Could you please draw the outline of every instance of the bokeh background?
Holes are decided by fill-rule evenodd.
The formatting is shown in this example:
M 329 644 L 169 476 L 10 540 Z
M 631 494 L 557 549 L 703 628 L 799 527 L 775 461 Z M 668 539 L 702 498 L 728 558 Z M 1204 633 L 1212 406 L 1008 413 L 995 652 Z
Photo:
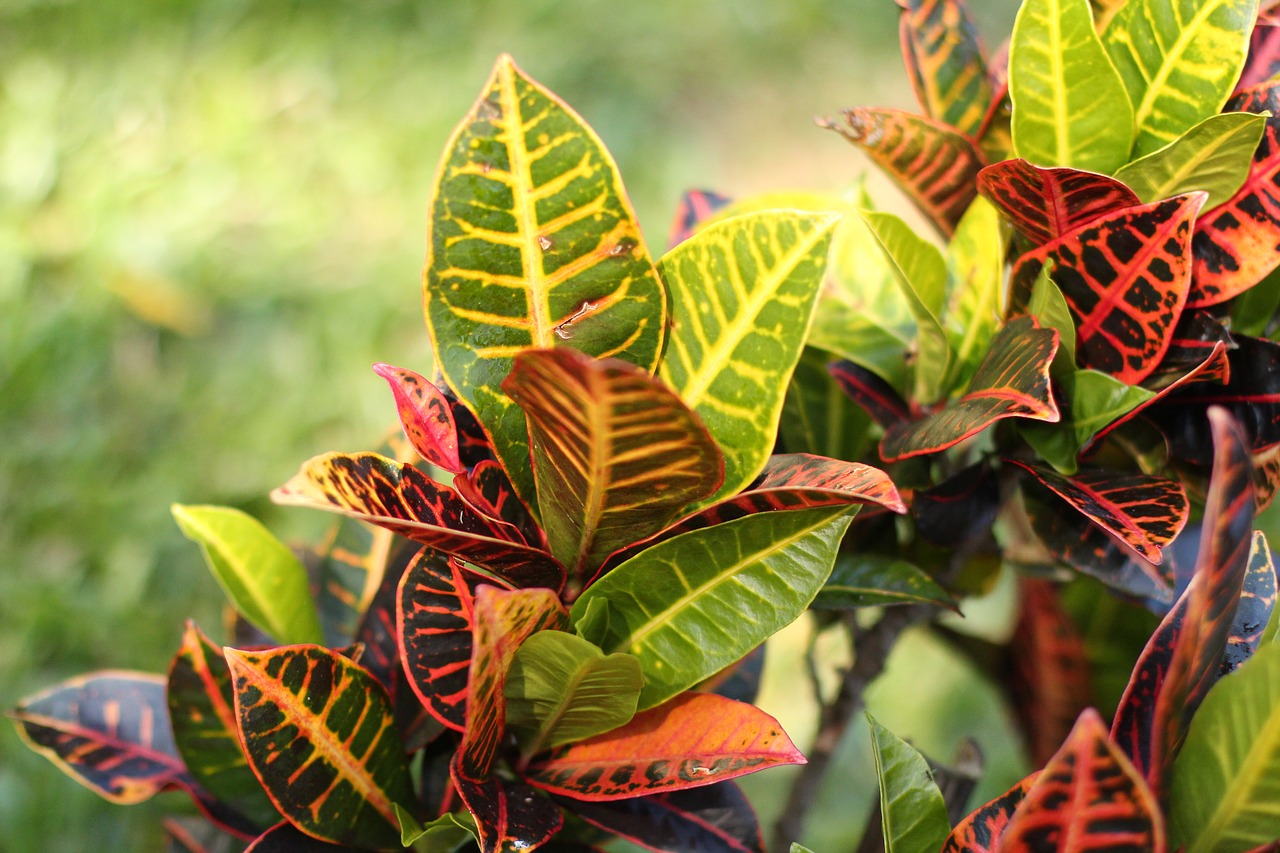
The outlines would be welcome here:
M 272 507 L 264 496 L 315 452 L 372 448 L 395 415 L 385 384 L 368 369 L 377 360 L 428 371 L 431 358 L 418 301 L 426 207 L 439 153 L 502 51 L 572 104 L 595 128 L 616 157 L 650 244 L 660 250 L 681 190 L 703 186 L 738 196 L 782 188 L 840 190 L 865 169 L 865 161 L 837 135 L 815 128 L 811 117 L 859 104 L 912 106 L 897 49 L 897 15 L 893 0 L 565 0 L 384 0 L 253 3 L 248 0 L 0 0 L 0 705 L 88 669 L 118 667 L 163 673 L 188 616 L 217 633 L 222 598 L 194 546 L 182 539 L 168 514 L 172 502 L 229 504 L 253 512 L 284 537 L 307 535 L 326 520 Z M 25 749 L 9 726 L 0 731 L 0 851 L 162 850 L 159 815 L 186 807 L 178 794 L 130 808 L 110 807 Z M 964 734 L 985 737 L 993 792 L 1007 784 L 1021 762 L 995 698 L 925 636 L 909 636 L 872 702 L 884 723 L 945 759 Z M 875 782 L 865 748 L 852 738 L 850 768 L 824 800 L 825 819 L 808 840 L 820 851 L 851 848 Z M 810 711 L 778 674 L 799 669 L 778 655 L 765 698 L 800 742 L 813 730 Z M 987 45 L 997 45 L 1009 32 L 1016 0 L 972 3 Z M 750 786 L 765 819 L 776 813 L 785 771 Z M 888 205 L 900 205 L 886 183 L 872 183 Z

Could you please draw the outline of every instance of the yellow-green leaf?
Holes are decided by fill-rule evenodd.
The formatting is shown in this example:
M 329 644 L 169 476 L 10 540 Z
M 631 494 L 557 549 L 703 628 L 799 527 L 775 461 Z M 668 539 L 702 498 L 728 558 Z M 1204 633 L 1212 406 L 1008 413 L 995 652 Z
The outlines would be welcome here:
M 309 589 L 305 569 L 295 555 L 257 520 L 234 508 L 214 506 L 187 506 L 174 504 L 172 513 L 184 535 L 202 546 L 207 563 L 233 605 L 246 619 L 281 643 L 323 643 L 323 633 Z
M 952 385 L 960 385 L 971 377 L 985 355 L 985 348 L 996 333 L 1005 314 L 1003 272 L 1005 245 L 998 210 L 986 199 L 980 197 L 974 200 L 959 223 L 947 250 L 946 261 L 950 306 L 944 318 L 954 355 Z
M 725 478 L 718 492 L 703 504 L 741 490 L 759 473 L 773 449 L 786 386 L 798 359 L 810 323 L 826 263 L 827 250 L 839 215 L 785 210 L 761 212 L 726 220 L 696 234 L 662 258 L 659 269 L 671 292 L 672 331 L 658 374 L 701 418 L 725 455 Z
M 523 414 L 500 389 L 515 355 L 526 348 L 572 347 L 594 355 L 619 357 L 652 372 L 661 349 L 666 296 L 646 249 L 614 163 L 595 133 L 559 99 L 528 77 L 506 55 L 499 60 L 477 103 L 450 139 L 433 196 L 424 286 L 425 311 L 439 366 L 447 382 L 486 427 L 518 493 L 532 506 L 534 493 Z
M 1206 191 L 1210 195 L 1204 209 L 1208 210 L 1232 197 L 1244 182 L 1266 124 L 1265 115 L 1231 112 L 1210 116 L 1164 147 L 1122 167 L 1114 176 L 1129 186 L 1143 203 L 1147 203 L 1195 191 Z

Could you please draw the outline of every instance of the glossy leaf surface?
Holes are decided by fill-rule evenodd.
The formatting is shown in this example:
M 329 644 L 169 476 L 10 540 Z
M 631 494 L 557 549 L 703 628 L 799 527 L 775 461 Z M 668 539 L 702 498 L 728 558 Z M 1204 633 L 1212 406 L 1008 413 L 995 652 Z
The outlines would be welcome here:
M 837 556 L 831 575 L 810 606 L 816 609 L 840 609 L 873 606 L 927 603 L 958 611 L 958 606 L 954 599 L 925 572 L 909 562 L 886 556 L 864 553 L 843 553 Z
M 359 666 L 331 651 L 315 646 L 289 646 L 258 653 L 228 649 L 224 650 L 235 687 L 235 707 L 239 729 L 250 764 L 282 814 L 292 823 L 312 836 L 335 843 L 371 847 L 391 846 L 400 840 L 393 804 L 408 808 L 414 803 L 408 768 L 390 704 L 383 688 Z
M 1054 277 L 1077 320 L 1077 351 L 1081 365 L 1104 371 L 1129 384 L 1137 384 L 1155 369 L 1168 347 L 1186 301 L 1190 284 L 1192 226 L 1206 196 L 1200 192 L 1147 205 L 1137 206 L 1100 219 L 1023 256 L 1014 272 L 1015 279 L 1027 279 L 1047 259 L 1054 261 Z
M 533 785 L 558 794 L 587 801 L 623 799 L 702 786 L 773 766 L 805 762 L 775 719 L 752 705 L 705 693 L 685 693 L 659 706 L 641 712 L 619 729 L 561 748 L 527 766 L 526 777 Z
M 1139 204 L 1138 196 L 1121 181 L 1102 174 L 1066 167 L 1040 167 L 1022 159 L 1011 159 L 985 167 L 978 175 L 978 191 L 994 203 L 1007 220 L 1024 236 L 1037 246 L 1049 243 L 1105 215 Z
M 1232 625 L 1221 669 L 1222 675 L 1233 671 L 1243 664 L 1265 640 L 1265 630 L 1274 612 L 1277 598 L 1277 575 L 1272 552 L 1263 533 L 1255 529 L 1252 536 L 1249 561 Z
M 1116 174 L 1116 179 L 1125 182 L 1145 204 L 1194 191 L 1206 191 L 1209 196 L 1204 209 L 1210 210 L 1229 199 L 1242 185 L 1248 173 L 1266 122 L 1263 116 L 1232 112 L 1210 116 L 1164 147 L 1125 165 Z
M 973 22 L 963 0 L 905 0 L 900 19 L 900 34 L 903 55 L 915 94 L 925 114 L 970 136 L 976 136 L 992 98 L 991 83 L 988 77 Z
M 174 504 L 171 511 L 185 536 L 201 545 L 208 565 L 232 603 L 245 618 L 280 642 L 322 642 L 324 637 L 310 594 L 305 569 L 291 550 L 272 535 L 260 522 L 243 512 L 229 507 L 203 506 L 186 506 Z
M 1059 414 L 1050 389 L 1049 369 L 1057 349 L 1058 332 L 1040 328 L 1032 317 L 1022 316 L 1013 319 L 998 333 L 971 383 L 967 393 L 938 412 L 919 421 L 890 428 L 880 444 L 882 459 L 893 461 L 940 451 L 976 434 L 998 420 L 1015 417 L 1057 422 Z
M 432 480 L 416 468 L 372 453 L 351 454 L 331 453 L 311 458 L 289 482 L 271 493 L 275 503 L 324 509 L 379 525 L 408 538 L 482 566 L 518 585 L 558 588 L 563 582 L 563 568 L 550 554 L 523 544 L 520 535 L 505 523 L 482 517 L 451 489 Z
M 734 782 L 729 781 L 696 788 L 614 801 L 591 802 L 579 800 L 562 800 L 578 815 L 591 824 L 649 850 L 664 851 L 698 851 L 702 853 L 765 853 L 759 825 L 751 805 Z
M 734 494 L 756 477 L 772 450 L 787 383 L 798 360 L 825 269 L 827 253 L 837 214 L 767 211 L 728 219 L 705 229 L 664 256 L 658 268 L 671 292 L 672 331 L 658 372 L 664 382 L 699 416 L 725 456 L 724 478 L 717 495 Z
M 1257 0 L 1131 0 L 1119 10 L 1106 29 L 1103 40 L 1131 98 L 1135 125 L 1134 154 L 1141 157 L 1161 148 L 1210 115 L 1216 114 L 1228 99 L 1243 67 L 1257 8 Z
M 595 133 L 559 99 L 521 72 L 508 56 L 501 57 L 475 106 L 450 138 L 434 191 L 424 284 L 425 311 L 439 367 L 447 381 L 484 424 L 519 494 L 532 499 L 526 430 L 520 410 L 499 390 L 515 354 L 526 348 L 569 346 L 594 355 L 619 357 L 652 371 L 662 346 L 665 294 L 647 251 L 614 163 Z
M 1009 90 L 1013 103 L 1012 126 L 1013 147 L 1017 156 L 1043 166 L 1064 166 L 1109 174 L 1126 162 L 1133 139 L 1132 110 L 1124 82 L 1109 60 L 1093 25 L 1088 0 L 1026 0 L 1018 11 L 1011 39 L 1009 59 Z
M 878 723 L 871 715 L 866 714 L 871 734 L 871 744 L 879 783 L 880 815 L 886 853 L 906 853 L 910 851 L 937 850 L 944 841 L 950 829 L 945 803 L 926 760 L 914 748 Z
M 942 847 L 942 853 L 997 853 L 1004 832 L 1015 810 L 1039 775 L 1038 770 L 1018 782 L 1004 793 L 975 810 L 955 826 Z
M 454 762 L 451 775 L 459 795 L 475 820 L 481 853 L 516 853 L 542 845 L 558 832 L 563 824 L 563 815 L 552 802 L 521 781 L 505 780 L 495 776 L 482 781 L 473 780 L 460 768 L 460 756 Z
M 393 393 L 404 434 L 418 455 L 428 462 L 452 473 L 459 473 L 464 467 L 459 458 L 457 428 L 449 401 L 439 389 L 427 379 L 414 371 L 377 362 L 373 367 L 374 372 L 387 381 Z
M 472 649 L 473 610 L 472 594 L 457 563 L 442 553 L 427 548 L 408 566 L 398 589 L 397 631 L 404 668 L 413 691 L 429 713 L 447 727 L 460 731 L 465 727 L 467 689 Z
M 803 612 L 829 575 L 837 546 L 850 520 L 848 507 L 838 505 L 792 511 L 757 514 L 690 532 L 648 548 L 597 581 L 573 605 L 572 615 L 576 631 L 608 653 L 627 652 L 640 659 L 646 682 L 638 707 L 652 708 L 737 660 Z
M 723 461 L 719 450 L 698 417 L 667 387 L 637 368 L 621 361 L 599 361 L 565 349 L 521 353 L 503 387 L 524 411 L 529 424 L 539 505 L 551 551 L 580 583 L 590 578 L 609 554 L 668 525 L 684 507 L 707 498 L 721 485 Z
M 1166 848 L 1164 821 L 1155 797 L 1141 776 L 1119 748 L 1108 739 L 1106 728 L 1096 711 L 1090 709 L 1082 713 L 1070 735 L 1027 792 L 1002 835 L 999 850 L 1013 852 L 1062 849 L 1164 852 Z

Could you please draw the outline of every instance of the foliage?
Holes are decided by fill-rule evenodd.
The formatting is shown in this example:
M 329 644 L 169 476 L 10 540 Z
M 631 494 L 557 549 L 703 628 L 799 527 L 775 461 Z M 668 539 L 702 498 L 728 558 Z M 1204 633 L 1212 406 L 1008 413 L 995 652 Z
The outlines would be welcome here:
M 406 438 L 377 453 L 328 453 L 308 460 L 272 499 L 338 514 L 333 534 L 299 561 L 249 517 L 218 508 L 176 507 L 183 531 L 201 544 L 237 612 L 234 644 L 219 651 L 192 626 L 167 678 L 112 671 L 66 682 L 20 703 L 13 716 L 31 746 L 105 797 L 131 803 L 171 788 L 186 791 L 213 826 L 261 851 L 298 843 L 319 850 L 594 847 L 617 837 L 654 850 L 764 850 L 762 831 L 734 778 L 806 759 L 777 721 L 751 703 L 753 650 L 813 606 L 820 629 L 846 632 L 853 659 L 830 696 L 813 662 L 821 728 L 770 841 L 780 851 L 796 841 L 833 752 L 902 630 L 925 624 L 1007 689 L 1040 768 L 973 812 L 966 805 L 982 767 L 937 765 L 869 717 L 880 799 L 867 841 L 892 849 L 1051 849 L 1063 842 L 1159 850 L 1267 844 L 1275 792 L 1255 780 L 1275 753 L 1268 691 L 1277 571 L 1253 519 L 1278 488 L 1277 346 L 1244 307 L 1280 263 L 1274 184 L 1280 141 L 1280 82 L 1235 83 L 1253 65 L 1273 62 L 1254 0 L 1130 0 L 1095 11 L 1086 0 L 1025 0 L 1003 60 L 985 60 L 963 0 L 902 0 L 902 51 L 925 115 L 858 107 L 824 123 L 867 152 L 918 207 L 937 235 L 923 236 L 866 198 L 790 197 L 787 205 L 692 195 L 664 256 L 649 254 L 610 153 L 578 115 L 504 56 L 446 147 L 432 202 L 423 301 L 439 377 L 382 364 Z M 991 643 L 941 617 L 1016 572 L 1019 616 L 1012 643 Z M 1086 638 L 1062 586 L 1086 602 L 1107 595 L 1161 617 L 1139 650 L 1122 635 Z M 1089 640 L 1132 652 L 1110 726 L 1087 697 L 1102 685 Z M 1232 750 L 1239 729 L 1262 741 L 1259 755 Z

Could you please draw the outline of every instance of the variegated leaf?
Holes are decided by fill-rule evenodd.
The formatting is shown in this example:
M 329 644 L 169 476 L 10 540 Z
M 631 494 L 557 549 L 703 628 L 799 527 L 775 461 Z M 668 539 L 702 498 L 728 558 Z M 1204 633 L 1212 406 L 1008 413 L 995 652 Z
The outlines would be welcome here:
M 978 175 L 978 191 L 994 203 L 1009 222 L 1036 246 L 1046 244 L 1105 215 L 1139 204 L 1138 196 L 1123 183 L 1106 175 L 1065 167 L 1038 167 L 1022 159 L 1011 159 L 985 167 Z
M 1277 574 L 1271 550 L 1263 533 L 1255 529 L 1252 536 L 1249 561 L 1221 667 L 1221 674 L 1232 672 L 1247 660 L 1265 639 L 1265 631 L 1274 612 L 1277 599 Z
M 555 804 L 523 782 L 492 777 L 482 780 L 471 779 L 461 768 L 462 756 L 458 755 L 452 764 L 451 777 L 458 794 L 474 818 L 481 853 L 519 853 L 542 846 L 557 833 L 563 824 L 563 815 Z
M 709 190 L 688 190 L 682 194 L 668 237 L 667 248 L 671 249 L 690 237 L 701 224 L 732 203 L 732 198 Z
M 1230 112 L 1210 116 L 1164 147 L 1127 164 L 1116 173 L 1116 179 L 1125 183 L 1146 203 L 1194 191 L 1208 192 L 1205 210 L 1210 210 L 1229 199 L 1240 188 L 1247 176 L 1266 123 L 1266 116 Z
M 373 365 L 374 372 L 387 381 L 394 395 L 400 421 L 406 437 L 419 455 L 426 461 L 452 473 L 457 473 L 465 469 L 459 458 L 457 428 L 448 400 L 434 384 L 416 372 L 382 363 Z
M 1002 836 L 1015 810 L 1025 797 L 1027 792 L 1039 776 L 1040 771 L 1036 771 L 1018 782 L 1007 791 L 974 811 L 955 826 L 942 847 L 942 853 L 998 853 Z
M 765 853 L 758 821 L 750 803 L 735 782 L 727 781 L 701 787 L 614 801 L 588 801 L 559 798 L 564 805 L 590 824 L 649 850 L 660 851 L 697 851 L 701 853 Z
M 473 619 L 472 593 L 457 561 L 440 552 L 426 547 L 411 563 L 401 579 L 398 591 L 396 634 L 399 641 L 403 666 L 412 689 L 428 712 L 445 726 L 461 732 L 465 727 L 467 690 L 472 649 Z
M 976 136 L 992 98 L 991 83 L 988 77 L 974 26 L 964 0 L 899 0 L 903 7 L 900 19 L 900 36 L 903 55 L 916 96 L 925 114 L 970 136 Z

